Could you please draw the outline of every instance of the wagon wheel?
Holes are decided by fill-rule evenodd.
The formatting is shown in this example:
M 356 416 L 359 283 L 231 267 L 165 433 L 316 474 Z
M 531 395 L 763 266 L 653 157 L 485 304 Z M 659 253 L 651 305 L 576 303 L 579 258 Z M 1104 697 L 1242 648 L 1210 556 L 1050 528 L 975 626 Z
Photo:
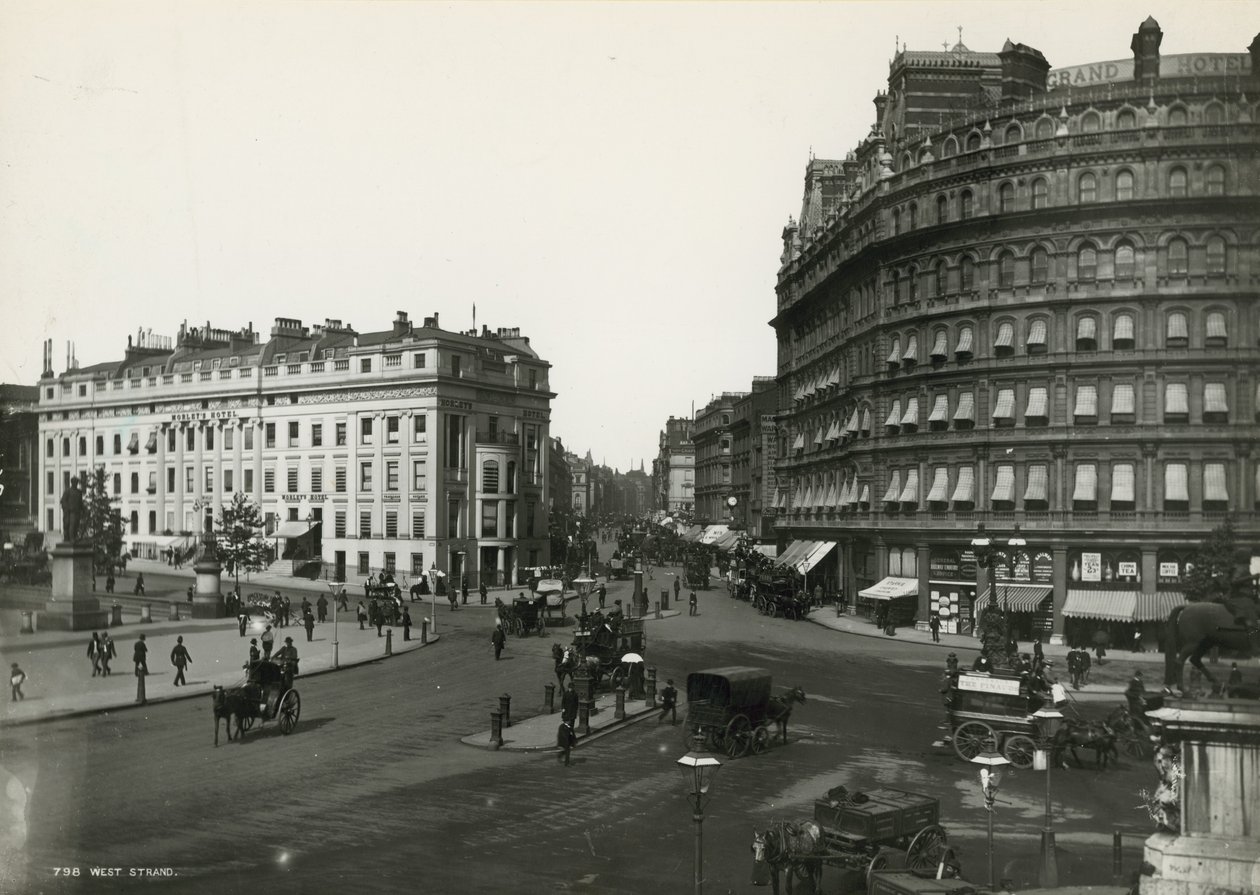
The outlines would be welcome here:
M 1002 753 L 1015 768 L 1026 769 L 1033 767 L 1034 763 L 1034 755 L 1037 748 L 1035 742 L 1028 736 L 1021 734 L 1015 734 L 1006 738 L 1002 747 Z
M 893 867 L 896 854 L 895 850 L 881 847 L 877 851 L 868 864 L 865 873 L 868 892 L 871 885 L 873 875 L 876 871 Z
M 255 717 L 251 715 L 252 716 L 238 717 L 238 729 L 248 731 L 253 728 L 255 721 Z
M 944 829 L 935 823 L 921 829 L 910 842 L 906 858 L 906 868 L 914 872 L 927 871 L 934 876 L 937 868 L 947 849 L 947 835 Z
M 995 751 L 997 747 L 997 738 L 995 733 L 989 725 L 978 721 L 967 721 L 957 727 L 953 735 L 953 745 L 956 752 L 964 760 L 969 761 L 982 752 L 987 751 Z
M 962 877 L 961 866 L 957 851 L 953 847 L 946 845 L 941 848 L 940 853 L 936 861 L 928 866 L 921 868 L 912 868 L 912 873 L 921 878 L 958 879 Z
M 757 754 L 764 753 L 769 747 L 771 737 L 768 726 L 763 724 L 754 730 L 752 736 L 752 753 Z
M 292 732 L 300 718 L 300 696 L 296 690 L 290 689 L 281 698 L 277 711 L 277 718 L 282 734 L 286 735 Z
M 769 602 L 767 605 L 767 614 L 771 617 L 777 617 L 778 613 L 778 606 L 777 602 Z
M 751 730 L 751 724 L 747 716 L 740 714 L 731 719 L 728 723 L 723 737 L 722 750 L 732 759 L 744 756 L 750 751 L 753 736 Z

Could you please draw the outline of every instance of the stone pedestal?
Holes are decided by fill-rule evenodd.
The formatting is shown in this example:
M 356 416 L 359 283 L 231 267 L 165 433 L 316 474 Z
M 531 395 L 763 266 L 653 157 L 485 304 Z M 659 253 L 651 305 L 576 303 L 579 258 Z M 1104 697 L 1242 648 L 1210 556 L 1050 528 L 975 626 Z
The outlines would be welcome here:
M 1260 891 L 1260 705 L 1244 700 L 1206 699 L 1202 700 L 1169 700 L 1165 707 L 1150 714 L 1168 742 L 1180 742 L 1182 770 L 1180 793 L 1180 833 L 1155 833 L 1145 844 L 1145 861 L 1154 871 L 1141 879 L 1140 895 L 1241 895 Z
M 62 542 L 51 549 L 52 581 L 51 597 L 37 619 L 40 630 L 88 630 L 105 629 L 108 624 L 108 612 L 100 607 L 99 601 L 93 594 L 93 549 L 90 544 Z
M 195 562 L 193 567 L 196 575 L 196 587 L 193 598 L 192 617 L 196 619 L 211 618 L 221 618 L 225 616 L 225 604 L 221 589 L 221 580 L 222 564 L 214 557 L 202 557 Z

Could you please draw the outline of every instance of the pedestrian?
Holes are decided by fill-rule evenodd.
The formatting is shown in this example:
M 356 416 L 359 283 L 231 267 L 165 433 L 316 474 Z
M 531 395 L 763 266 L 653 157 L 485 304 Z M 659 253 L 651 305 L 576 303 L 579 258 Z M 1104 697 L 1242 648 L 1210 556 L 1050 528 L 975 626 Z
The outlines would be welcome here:
M 145 634 L 141 633 L 133 649 L 133 660 L 136 676 L 144 675 L 148 675 L 149 671 L 147 667 L 147 653 L 148 649 L 145 640 Z
M 1232 662 L 1230 671 L 1227 682 L 1226 693 L 1226 697 L 1240 697 L 1243 681 L 1242 674 L 1236 662 Z
M 946 660 L 947 670 L 950 674 L 957 675 L 959 672 L 959 661 L 956 653 L 950 652 Z
M 106 582 L 106 593 L 110 594 L 114 593 L 115 585 L 115 578 L 112 569 L 107 573 Z
M 24 700 L 24 695 L 21 688 L 23 683 L 27 677 L 17 663 L 12 662 L 10 672 L 11 694 L 11 701 L 15 701 Z
M 492 643 L 494 648 L 495 660 L 498 661 L 506 643 L 506 637 L 502 628 L 501 624 L 496 621 L 496 625 L 492 634 Z
M 1089 682 L 1092 661 L 1089 652 L 1083 648 L 1078 648 L 1078 660 L 1080 664 L 1081 672 L 1081 685 L 1083 689 Z
M 195 590 L 195 585 L 190 584 L 186 591 L 187 601 L 192 604 Z
M 1095 655 L 1100 666 L 1105 664 L 1106 649 L 1106 645 L 1108 638 L 1106 632 L 1101 628 L 1097 628 L 1092 637 L 1092 641 L 1094 645 Z
M 280 665 L 285 681 L 285 688 L 291 687 L 293 677 L 297 676 L 298 670 L 298 654 L 291 637 L 285 637 L 285 644 L 277 653 L 277 661 Z
M 292 607 L 290 598 L 284 596 L 283 601 L 283 608 L 284 624 L 286 627 L 292 624 Z
M 681 584 L 679 576 L 675 575 L 673 583 L 674 597 L 676 603 L 679 600 L 681 588 Z
M 263 651 L 263 661 L 270 660 L 275 638 L 275 634 L 271 625 L 269 623 L 261 636 Z
M 178 669 L 174 681 L 174 686 L 186 685 L 185 670 L 187 665 L 190 665 L 192 660 L 187 649 L 183 644 L 183 638 L 179 635 L 176 646 L 172 649 L 171 656 L 171 662 Z
M 463 605 L 467 605 L 469 586 L 468 576 L 466 574 L 462 576 L 460 592 L 461 592 L 461 602 Z
M 342 611 L 348 611 L 348 597 L 346 589 L 343 585 L 338 591 L 337 595 L 338 605 L 338 609 Z
M 109 664 L 111 659 L 116 656 L 116 650 L 112 640 L 107 632 L 102 632 L 101 637 L 101 643 L 99 655 L 102 669 L 101 676 L 110 676 L 112 672 Z
M 411 641 L 410 632 L 412 624 L 412 620 L 410 616 L 408 607 L 404 607 L 402 611 L 402 616 L 401 621 L 404 633 L 404 641 Z
M 145 595 L 145 589 L 143 573 L 138 573 L 133 592 L 136 595 Z
M 1073 689 L 1080 690 L 1080 684 L 1081 670 L 1079 657 L 1076 648 L 1072 648 L 1067 654 L 1066 661 L 1070 679 Z
M 938 643 L 940 642 L 939 632 L 940 626 L 940 619 L 938 613 L 931 613 L 929 620 L 929 627 L 933 642 Z
M 383 636 L 382 629 L 385 621 L 383 608 L 376 601 L 372 601 L 372 605 L 375 610 L 375 619 L 374 623 L 378 633 L 378 637 Z
M 250 615 L 243 605 L 238 610 L 238 616 L 237 614 L 239 636 L 245 638 Z
M 605 608 L 605 605 L 607 590 L 605 583 L 600 583 L 598 590 L 598 605 L 601 610 Z M 674 598 L 677 599 L 677 591 Z
M 698 615 L 697 596 L 694 590 L 689 592 L 689 615 L 694 616 Z
M 1034 663 L 1044 663 L 1044 650 L 1040 638 L 1038 638 L 1033 641 L 1033 655 Z
M 661 691 L 662 709 L 658 719 L 658 724 L 664 720 L 668 713 L 671 718 L 671 725 L 677 725 L 676 709 L 677 693 L 673 679 L 667 679 L 665 688 Z
M 314 616 L 310 611 L 308 606 L 307 612 L 304 615 L 303 621 L 307 637 L 307 642 L 313 642 L 313 631 L 315 624 L 315 620 Z
M 478 589 L 481 605 L 486 605 L 487 603 L 488 590 L 486 585 L 483 581 L 479 583 Z
M 249 666 L 252 666 L 260 661 L 261 655 L 258 645 L 258 641 L 257 638 L 252 638 L 250 642 L 249 653 Z
M 1140 628 L 1135 628 L 1132 643 L 1132 652 L 1139 653 L 1143 653 L 1144 649 L 1142 639 L 1142 633 Z
M 357 607 L 357 618 L 360 626 L 360 630 L 365 630 L 365 623 L 368 617 L 366 609 L 362 601 L 359 601 Z
M 570 754 L 571 750 L 576 743 L 576 736 L 571 721 L 562 720 L 557 732 L 558 761 L 562 761 L 565 766 L 569 766 L 571 762 Z
M 448 594 L 451 612 L 457 610 L 458 594 L 452 586 Z
M 1131 716 L 1144 716 L 1146 708 L 1145 688 L 1142 673 L 1139 669 L 1133 675 L 1125 691 L 1125 695 Z
M 322 623 L 326 622 L 327 616 L 328 601 L 326 597 L 321 594 L 316 604 L 318 615 L 318 621 Z
M 567 684 L 561 699 L 562 719 L 571 724 L 575 722 L 578 714 L 579 702 L 578 695 L 571 679 Z
M 99 636 L 96 632 L 92 632 L 92 638 L 87 647 L 87 655 L 92 664 L 92 676 L 94 677 L 100 674 L 100 643 Z

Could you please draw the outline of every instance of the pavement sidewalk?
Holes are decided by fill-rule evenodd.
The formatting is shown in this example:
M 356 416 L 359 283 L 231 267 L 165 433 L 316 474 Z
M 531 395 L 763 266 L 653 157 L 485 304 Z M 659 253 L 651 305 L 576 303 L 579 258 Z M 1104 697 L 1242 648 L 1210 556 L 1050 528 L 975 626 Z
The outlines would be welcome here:
M 578 735 L 576 749 L 616 730 L 660 714 L 659 699 L 649 704 L 646 699 L 625 700 L 625 718 L 616 717 L 616 693 L 597 694 L 595 705 L 596 710 L 589 718 L 590 733 Z M 557 729 L 560 723 L 559 694 L 557 696 L 555 712 L 546 712 L 516 721 L 502 731 L 503 744 L 500 748 L 507 751 L 539 751 L 556 749 Z M 465 745 L 491 749 L 495 749 L 490 730 L 460 738 Z M 677 709 L 680 724 L 686 716 L 686 705 L 682 702 Z

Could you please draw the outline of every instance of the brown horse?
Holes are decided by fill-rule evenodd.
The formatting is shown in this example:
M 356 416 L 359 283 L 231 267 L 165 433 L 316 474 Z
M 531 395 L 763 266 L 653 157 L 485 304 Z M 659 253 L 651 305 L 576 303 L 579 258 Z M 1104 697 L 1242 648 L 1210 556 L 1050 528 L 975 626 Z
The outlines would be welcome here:
M 234 717 L 237 724 L 237 738 L 243 737 L 244 724 L 243 719 L 246 712 L 245 699 L 238 693 L 227 693 L 223 687 L 215 685 L 212 692 L 213 713 L 215 721 L 215 747 L 219 741 L 219 723 L 221 719 L 226 720 L 226 727 L 227 737 L 230 743 L 233 739 L 232 724 Z
M 1215 647 L 1249 653 L 1260 644 L 1260 612 L 1255 599 L 1248 596 L 1236 596 L 1223 602 L 1201 601 L 1174 607 L 1167 622 L 1169 631 L 1165 647 L 1165 688 L 1177 687 L 1184 691 L 1182 676 L 1187 658 L 1212 686 L 1214 694 L 1220 692 L 1221 684 L 1203 665 L 1202 658 L 1207 651 Z
M 767 718 L 778 725 L 779 733 L 784 745 L 788 743 L 787 726 L 795 703 L 805 703 L 806 695 L 801 687 L 796 686 L 780 695 L 770 697 Z

